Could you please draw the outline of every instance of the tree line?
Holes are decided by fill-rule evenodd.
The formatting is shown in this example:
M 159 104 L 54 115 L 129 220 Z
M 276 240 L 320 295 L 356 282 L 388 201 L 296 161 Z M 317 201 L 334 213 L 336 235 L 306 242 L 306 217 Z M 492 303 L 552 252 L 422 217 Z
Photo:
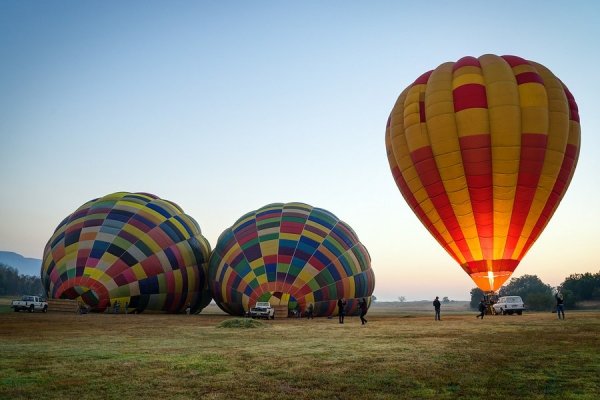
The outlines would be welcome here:
M 42 286 L 40 277 L 25 275 L 20 275 L 16 268 L 0 263 L 0 296 L 20 296 L 26 294 L 37 295 L 41 295 L 45 292 Z
M 554 297 L 559 287 L 563 295 L 565 306 L 572 308 L 576 308 L 581 307 L 582 303 L 588 301 L 600 301 L 600 271 L 596 273 L 573 274 L 569 276 L 556 288 L 542 282 L 540 278 L 535 275 L 527 275 L 517 278 L 512 278 L 509 283 L 501 288 L 499 292 L 499 296 L 507 296 L 509 295 L 520 296 L 528 309 L 532 310 L 541 311 L 551 310 L 555 305 L 555 299 Z M 476 309 L 480 300 L 484 294 L 482 290 L 478 288 L 473 288 L 470 293 L 471 296 L 470 307 Z

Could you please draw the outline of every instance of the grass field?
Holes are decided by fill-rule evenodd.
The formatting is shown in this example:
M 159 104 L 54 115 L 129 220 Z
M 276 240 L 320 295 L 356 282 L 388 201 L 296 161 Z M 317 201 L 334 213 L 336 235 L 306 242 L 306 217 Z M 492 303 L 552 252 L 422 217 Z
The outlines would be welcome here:
M 462 304 L 442 310 L 442 322 L 434 322 L 432 313 L 418 307 L 413 311 L 396 307 L 373 307 L 369 314 L 369 323 L 362 327 L 357 317 L 348 318 L 343 326 L 336 319 L 318 318 L 313 320 L 283 319 L 263 322 L 260 328 L 221 328 L 221 323 L 232 319 L 213 307 L 195 316 L 147 314 L 136 315 L 33 313 L 5 313 L 0 315 L 0 399 L 145 399 L 294 399 L 509 398 L 600 399 L 600 312 L 568 312 L 566 321 L 558 321 L 553 313 L 526 313 L 521 316 L 496 316 L 478 320 L 473 312 L 461 311 Z

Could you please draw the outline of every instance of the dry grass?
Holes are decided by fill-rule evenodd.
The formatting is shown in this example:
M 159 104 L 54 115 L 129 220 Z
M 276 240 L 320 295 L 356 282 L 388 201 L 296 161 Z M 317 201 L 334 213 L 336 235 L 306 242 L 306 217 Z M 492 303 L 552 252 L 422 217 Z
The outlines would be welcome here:
M 423 398 L 511 398 L 598 399 L 600 394 L 600 312 L 567 312 L 567 321 L 558 321 L 552 313 L 489 317 L 483 320 L 475 320 L 475 313 L 442 313 L 442 322 L 434 322 L 432 314 L 410 313 L 389 316 L 375 307 L 366 326 L 361 326 L 358 318 L 347 318 L 347 324 L 339 325 L 336 319 L 319 318 L 314 320 L 283 319 L 264 322 L 265 329 L 217 328 L 228 317 L 212 308 L 202 315 L 82 315 L 13 313 L 0 315 L 0 399 L 101 399 L 152 398 L 175 399 L 370 399 Z

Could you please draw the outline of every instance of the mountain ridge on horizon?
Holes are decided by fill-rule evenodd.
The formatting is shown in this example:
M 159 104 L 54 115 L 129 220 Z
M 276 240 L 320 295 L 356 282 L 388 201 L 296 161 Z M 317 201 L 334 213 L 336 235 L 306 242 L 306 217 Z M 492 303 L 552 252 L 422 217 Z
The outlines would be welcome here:
M 0 262 L 9 266 L 17 269 L 20 275 L 40 276 L 42 261 L 41 259 L 25 257 L 18 253 L 10 251 L 0 251 Z

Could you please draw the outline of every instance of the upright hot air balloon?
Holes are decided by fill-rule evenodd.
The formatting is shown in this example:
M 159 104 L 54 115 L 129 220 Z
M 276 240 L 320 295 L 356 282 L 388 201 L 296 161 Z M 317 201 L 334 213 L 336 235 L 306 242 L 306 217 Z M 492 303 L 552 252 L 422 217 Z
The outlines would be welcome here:
M 274 305 L 287 305 L 298 304 L 301 311 L 313 303 L 315 316 L 328 316 L 337 312 L 336 305 L 338 299 L 343 297 L 348 300 L 347 313 L 352 314 L 358 313 L 358 300 L 365 297 L 370 304 L 375 282 L 369 254 L 352 229 L 330 212 L 302 203 L 278 203 L 268 205 L 246 214 L 221 234 L 211 256 L 209 270 L 210 282 L 215 301 L 220 308 L 233 315 L 241 315 L 258 301 L 269 301 Z
M 447 62 L 421 76 L 401 93 L 388 120 L 386 132 L 386 147 L 392 174 L 404 198 L 417 216 L 434 237 L 483 291 L 496 291 L 510 276 L 550 220 L 567 189 L 574 173 L 580 149 L 580 129 L 577 105 L 567 87 L 543 65 L 514 56 L 499 56 L 488 54 L 478 58 L 465 57 L 456 62 Z
M 127 307 L 132 311 L 154 310 L 174 313 L 181 312 L 189 306 L 193 312 L 200 310 L 210 303 L 211 297 L 208 286 L 207 275 L 210 245 L 202 235 L 197 222 L 174 203 L 147 193 L 117 192 L 85 203 L 61 222 L 45 247 L 41 276 L 48 298 L 70 298 L 86 304 L 93 310 L 102 311 L 119 301 L 121 313 Z

